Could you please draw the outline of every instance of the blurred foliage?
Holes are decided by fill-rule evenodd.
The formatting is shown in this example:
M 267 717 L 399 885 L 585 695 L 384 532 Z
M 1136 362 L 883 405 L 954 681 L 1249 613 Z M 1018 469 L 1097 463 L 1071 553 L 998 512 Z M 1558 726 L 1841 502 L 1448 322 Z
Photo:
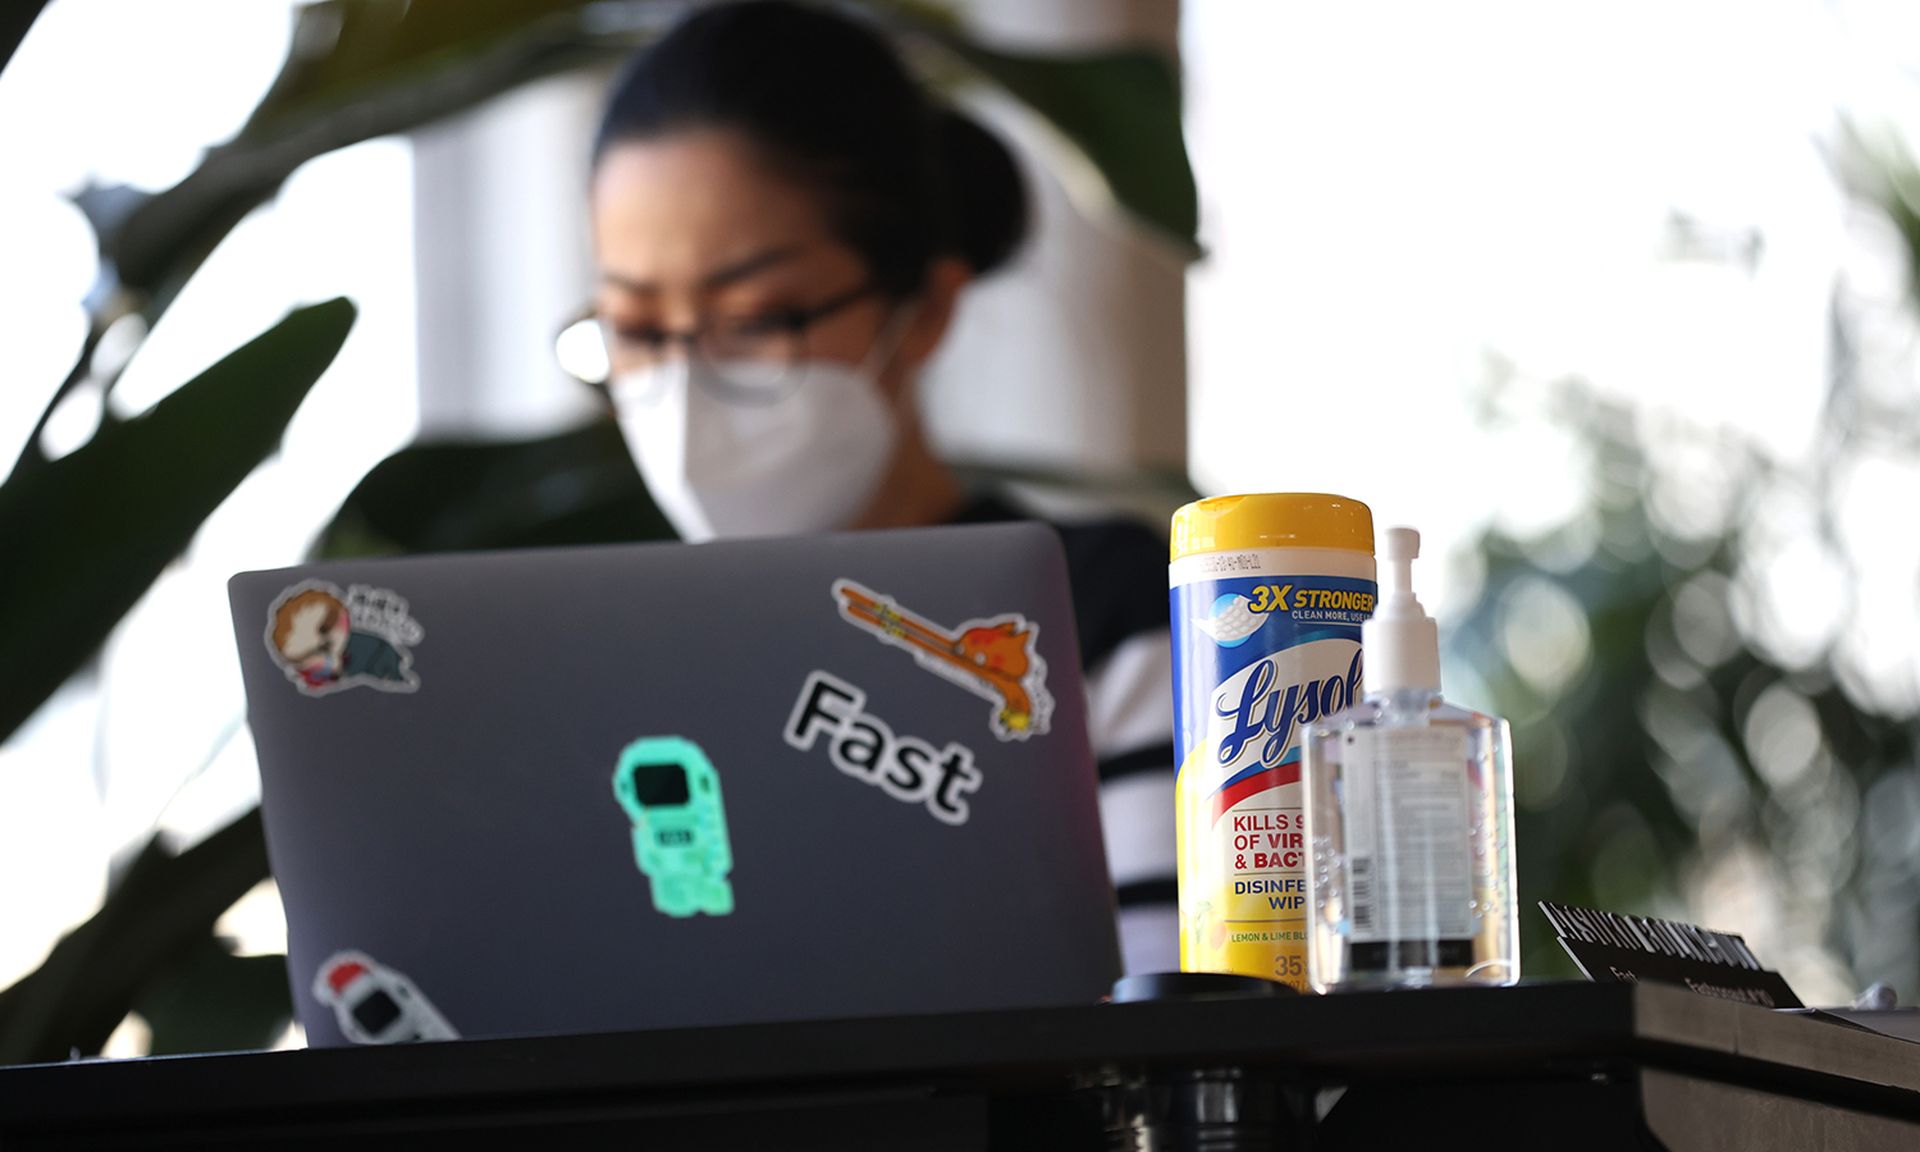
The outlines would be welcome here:
M 1518 862 L 1522 891 L 1523 969 L 1531 977 L 1578 975 L 1533 904 L 1546 898 L 1613 910 L 1672 915 L 1747 934 L 1766 962 L 1844 988 L 1885 980 L 1909 996 L 1920 990 L 1920 843 L 1920 723 L 1911 707 L 1887 707 L 1850 684 L 1834 641 L 1798 660 L 1783 659 L 1767 642 L 1768 612 L 1756 587 L 1771 563 L 1764 519 L 1788 487 L 1826 500 L 1831 459 L 1790 468 L 1736 437 L 1683 430 L 1651 432 L 1653 422 L 1574 383 L 1559 386 L 1546 423 L 1570 431 L 1589 470 L 1587 506 L 1559 529 L 1527 540 L 1492 531 L 1478 544 L 1484 579 L 1476 605 L 1455 628 L 1449 652 L 1477 674 L 1489 698 L 1467 702 L 1507 715 L 1514 727 Z M 1846 403 L 1845 369 L 1838 368 L 1826 415 L 1825 457 L 1847 451 L 1860 409 Z M 1876 820 L 1874 797 L 1898 805 Z
M 291 415 L 344 341 L 354 313 L 344 300 L 300 310 L 136 419 L 121 422 L 104 403 L 131 354 L 100 359 L 104 335 L 118 323 L 149 333 L 219 241 L 309 159 L 364 140 L 421 127 L 545 75 L 615 60 L 655 36 L 690 5 L 662 0 L 319 0 L 300 9 L 288 61 L 245 127 L 177 185 L 156 195 L 124 187 L 89 187 L 74 197 L 99 239 L 101 278 L 88 297 L 89 331 L 73 369 L 55 391 L 0 493 L 0 553 L 28 559 L 0 568 L 0 739 L 4 739 L 91 655 L 203 521 L 277 443 Z M 211 937 L 212 922 L 267 870 L 257 816 L 252 814 L 181 855 L 154 841 L 113 882 L 102 910 L 59 942 L 43 967 L 0 996 L 0 1063 L 95 1051 L 130 1009 L 139 1008 L 153 1029 L 155 1052 L 261 1045 L 290 1013 L 277 958 L 236 958 Z M 601 423 L 528 443 L 418 444 L 383 462 L 354 490 L 320 544 L 329 555 L 655 539 L 665 531 L 610 423 Z M 1178 84 L 1172 65 L 1157 51 L 1118 50 L 1065 58 L 993 51 L 966 38 L 949 12 L 920 0 L 867 0 L 866 7 L 919 58 L 926 47 L 958 63 L 958 80 L 999 86 L 1052 126 L 1057 155 L 1081 187 L 1090 173 L 1115 205 L 1192 253 L 1197 200 L 1180 130 Z M 86 388 L 97 392 L 103 421 L 90 443 L 55 461 L 40 446 L 51 414 Z M 0 68 L 45 6 L 42 0 L 0 6 Z
M 356 315 L 352 303 L 337 299 L 298 310 L 132 419 L 115 419 L 102 406 L 101 425 L 89 442 L 57 460 L 44 456 L 36 435 L 0 492 L 0 541 L 17 561 L 0 569 L 0 740 L 95 653 L 115 625 L 191 540 L 203 521 L 276 447 L 293 414 L 343 345 Z M 227 1048 L 270 1043 L 289 1015 L 285 979 L 265 985 L 257 962 L 227 955 L 211 937 L 215 920 L 266 873 L 266 857 L 257 815 L 242 819 L 182 855 L 153 839 L 118 877 L 100 911 L 64 938 L 37 970 L 0 994 L 0 1063 L 63 1058 L 72 1051 L 95 1052 L 135 1004 L 152 1010 L 156 1052 L 204 1042 Z M 192 1016 L 188 1036 L 176 1036 L 171 1027 Z
M 674 533 L 649 498 L 617 426 L 610 420 L 598 420 L 578 429 L 529 441 L 425 443 L 404 449 L 381 463 L 358 484 L 321 536 L 315 553 L 331 557 L 628 542 L 671 538 Z
M 160 1018 L 153 1022 L 156 1050 L 182 1050 L 166 1025 L 183 1015 L 194 1015 L 194 1037 L 215 1050 L 262 1046 L 271 1041 L 288 1016 L 284 963 L 275 957 L 280 977 L 262 996 L 261 982 L 251 975 L 259 964 L 226 966 L 207 960 L 214 922 L 267 873 L 267 857 L 257 811 L 178 855 L 157 842 L 149 844 L 126 868 L 102 910 L 62 939 L 40 968 L 0 994 L 0 1063 L 63 1060 L 72 1052 L 96 1053 L 135 1004 L 155 1008 Z M 228 982 L 234 967 L 250 969 L 243 985 Z M 192 1012 L 175 1010 L 189 996 Z
M 14 729 L 94 653 L 113 627 L 192 538 L 202 522 L 277 445 L 289 420 L 346 339 L 356 311 L 349 301 L 339 299 L 295 311 L 274 328 L 235 351 L 131 421 L 106 419 L 91 441 L 64 457 L 24 469 L 0 488 L 0 537 L 11 554 L 30 560 L 0 566 L 0 736 Z
M 1198 194 L 1184 147 L 1178 80 L 1160 53 L 1148 50 L 1119 50 L 1073 57 L 1036 56 L 994 50 L 958 37 L 923 33 L 963 63 L 963 79 L 986 79 L 1038 112 L 1081 161 L 1062 171 L 1064 183 L 1080 204 L 1098 209 L 1118 206 L 1191 257 L 1198 255 Z M 1095 196 L 1087 196 L 1089 176 L 1097 187 Z
M 1885 980 L 1909 1000 L 1920 999 L 1920 687 L 1912 651 L 1899 651 L 1907 672 L 1863 665 L 1858 649 L 1879 624 L 1864 615 L 1862 580 L 1881 559 L 1859 557 L 1840 526 L 1851 469 L 1866 460 L 1906 461 L 1908 478 L 1920 474 L 1920 171 L 1900 142 L 1845 125 L 1828 161 L 1861 217 L 1890 225 L 1907 276 L 1888 298 L 1838 278 L 1829 290 L 1829 354 L 1822 406 L 1807 459 L 1782 461 L 1737 434 L 1693 427 L 1606 399 L 1580 380 L 1526 381 L 1506 362 L 1492 364 L 1481 413 L 1490 432 L 1561 438 L 1585 480 L 1586 504 L 1558 529 L 1522 538 L 1491 530 L 1475 545 L 1480 595 L 1454 628 L 1448 654 L 1481 680 L 1484 699 L 1462 699 L 1513 721 L 1524 969 L 1531 978 L 1577 974 L 1533 904 L 1541 898 L 1681 918 L 1747 934 L 1765 961 L 1837 993 Z M 1781 603 L 1782 568 L 1822 572 L 1818 596 Z M 1915 523 L 1895 516 L 1873 527 L 1886 540 L 1913 542 Z M 1908 579 L 1907 596 L 1920 598 L 1920 572 L 1878 574 Z

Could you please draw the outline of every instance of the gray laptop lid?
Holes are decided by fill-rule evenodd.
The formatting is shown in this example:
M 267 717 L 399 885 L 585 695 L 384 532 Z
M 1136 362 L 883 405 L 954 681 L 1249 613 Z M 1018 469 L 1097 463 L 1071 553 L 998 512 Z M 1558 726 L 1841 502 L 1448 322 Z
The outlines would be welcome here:
M 230 593 L 259 763 L 270 854 L 289 918 L 291 982 L 310 1044 L 577 1031 L 1088 1002 L 1104 994 L 1119 968 L 1072 615 L 1058 536 L 1039 524 L 1013 524 L 794 538 L 341 562 L 235 576 Z

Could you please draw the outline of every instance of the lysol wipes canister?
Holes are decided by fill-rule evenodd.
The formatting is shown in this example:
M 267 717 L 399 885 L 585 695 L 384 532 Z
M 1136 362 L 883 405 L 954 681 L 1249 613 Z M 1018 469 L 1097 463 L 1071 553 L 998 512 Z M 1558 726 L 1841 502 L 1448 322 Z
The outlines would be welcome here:
M 1305 991 L 1310 853 L 1302 823 L 1301 742 L 1308 725 L 1361 699 L 1361 624 L 1372 614 L 1377 594 L 1371 511 L 1359 501 L 1323 493 L 1227 495 L 1187 504 L 1172 517 L 1169 573 L 1173 646 L 1180 949 L 1182 970 L 1236 973 L 1283 981 Z

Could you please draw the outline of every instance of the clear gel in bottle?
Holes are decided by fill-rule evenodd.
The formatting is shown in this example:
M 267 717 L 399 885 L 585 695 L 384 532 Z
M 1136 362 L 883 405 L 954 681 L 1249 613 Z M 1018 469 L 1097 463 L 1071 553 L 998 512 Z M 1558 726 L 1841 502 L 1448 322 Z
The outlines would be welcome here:
M 1318 992 L 1362 988 L 1515 983 L 1519 976 L 1509 733 L 1506 721 L 1449 704 L 1440 694 L 1437 630 L 1413 593 L 1411 571 L 1419 546 L 1418 532 L 1400 527 L 1386 532 L 1380 604 L 1363 629 L 1365 700 L 1310 727 L 1305 752 L 1306 834 L 1310 846 L 1308 976 Z

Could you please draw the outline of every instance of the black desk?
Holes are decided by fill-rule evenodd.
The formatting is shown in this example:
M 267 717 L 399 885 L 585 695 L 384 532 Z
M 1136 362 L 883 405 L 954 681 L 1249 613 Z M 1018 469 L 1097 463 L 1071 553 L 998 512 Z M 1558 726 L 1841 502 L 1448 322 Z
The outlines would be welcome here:
M 1250 1086 L 1276 1085 L 1285 1109 L 1273 1138 L 1283 1147 L 1431 1149 L 1453 1148 L 1920 1149 L 1920 1046 L 1814 1019 L 1782 1015 L 1656 986 L 1561 984 L 1504 989 L 1088 1006 L 1081 1008 L 437 1044 L 402 1048 L 240 1054 L 0 1068 L 0 1148 L 187 1147 L 463 1147 L 492 1133 L 514 1146 L 670 1148 L 1100 1147 L 1099 1086 L 1149 1074 L 1181 1083 L 1181 1069 L 1239 1068 Z

